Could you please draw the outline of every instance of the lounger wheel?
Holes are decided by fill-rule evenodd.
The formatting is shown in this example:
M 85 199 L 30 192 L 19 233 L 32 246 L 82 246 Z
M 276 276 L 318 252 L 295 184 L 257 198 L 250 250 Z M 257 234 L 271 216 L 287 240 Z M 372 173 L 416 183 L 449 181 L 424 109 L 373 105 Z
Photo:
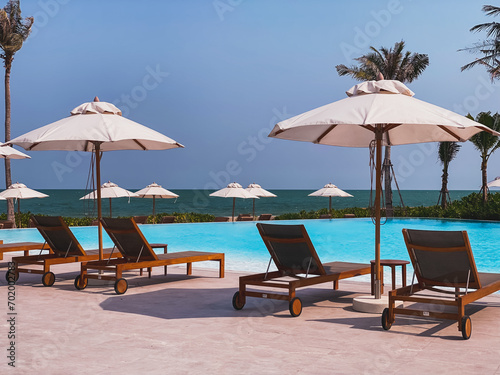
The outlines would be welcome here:
M 467 340 L 470 338 L 472 330 L 472 325 L 471 320 L 469 316 L 463 316 L 461 320 L 461 331 L 463 339 Z
M 240 292 L 238 291 L 233 295 L 232 304 L 234 309 L 236 310 L 240 310 L 244 307 L 245 303 L 241 301 L 240 294 Z
M 83 283 L 81 280 L 81 275 L 77 275 L 75 279 L 74 284 L 75 288 L 79 290 L 82 290 L 86 288 L 88 284 L 88 279 L 86 276 L 83 280 Z
M 290 313 L 293 317 L 296 317 L 300 315 L 302 311 L 302 303 L 300 299 L 301 298 L 295 297 L 290 301 L 289 305 L 289 309 Z
M 49 271 L 50 272 L 45 272 L 42 277 L 42 282 L 44 286 L 49 287 L 53 285 L 55 281 L 55 275 L 54 273 Z
M 128 283 L 126 279 L 122 278 L 121 278 L 117 280 L 116 280 L 114 285 L 114 289 L 117 294 L 123 294 L 127 291 L 128 287 Z
M 16 275 L 16 273 L 13 269 L 7 271 L 5 276 L 8 284 L 15 284 L 17 281 L 19 277 L 19 274 Z
M 389 330 L 392 326 L 392 322 L 389 322 L 389 308 L 385 308 L 383 311 L 381 320 L 383 329 L 385 330 Z

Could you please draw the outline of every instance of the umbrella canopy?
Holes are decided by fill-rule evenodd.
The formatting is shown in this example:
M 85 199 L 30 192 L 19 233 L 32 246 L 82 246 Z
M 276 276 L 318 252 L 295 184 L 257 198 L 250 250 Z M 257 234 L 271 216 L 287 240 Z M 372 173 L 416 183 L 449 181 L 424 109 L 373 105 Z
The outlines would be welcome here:
M 264 189 L 258 184 L 252 183 L 245 190 L 252 194 L 257 196 L 260 197 L 276 197 L 276 195 Z M 255 199 L 253 199 L 253 211 L 252 216 L 256 217 L 255 216 Z
M 48 195 L 42 193 L 32 189 L 28 188 L 25 184 L 20 183 L 16 183 L 11 185 L 5 190 L 0 193 L 0 197 L 3 199 L 17 199 L 18 214 L 20 214 L 20 199 L 43 198 L 48 197 Z
M 210 194 L 210 196 L 228 198 L 233 198 L 233 202 L 232 219 L 234 222 L 235 200 L 237 198 L 241 198 L 246 199 L 251 198 L 258 199 L 259 197 L 249 192 L 242 188 L 242 186 L 238 183 L 234 182 L 227 185 L 227 187 Z
M 493 181 L 488 182 L 487 186 L 490 188 L 491 187 L 500 187 L 500 177 L 496 177 Z
M 19 151 L 8 145 L 2 144 L 0 144 L 0 158 L 9 159 L 18 159 L 31 158 L 31 157 Z M 0 200 L 4 200 L 7 199 L 2 197 Z M 18 209 L 19 207 L 19 201 L 18 203 Z
M 129 197 L 138 197 L 137 194 L 129 191 L 120 187 L 116 184 L 109 181 L 101 186 L 101 198 L 109 198 L 110 217 L 112 217 L 112 207 L 111 200 L 112 198 Z M 97 190 L 96 190 L 80 198 L 82 200 L 93 199 L 93 200 L 97 199 Z
M 135 193 L 138 196 L 142 198 L 153 198 L 153 216 L 155 216 L 155 198 L 161 198 L 166 199 L 179 197 L 180 196 L 164 188 L 160 185 L 156 183 L 153 183 L 140 190 Z
M 330 184 L 326 184 L 323 188 L 316 191 L 308 195 L 308 196 L 312 196 L 329 197 L 329 212 L 331 212 L 331 198 L 335 196 L 336 197 L 353 197 L 351 194 L 347 193 L 339 188 L 333 184 L 329 183 Z
M 347 91 L 348 98 L 340 100 L 278 123 L 273 129 L 270 136 L 283 139 L 304 141 L 328 145 L 351 147 L 369 147 L 370 143 L 375 140 L 378 124 L 381 134 L 381 145 L 398 145 L 429 142 L 452 141 L 465 141 L 475 134 L 482 130 L 494 133 L 491 129 L 474 121 L 450 111 L 414 98 L 412 91 L 399 81 L 389 80 L 370 81 L 359 84 Z
M 72 110 L 70 116 L 22 135 L 6 143 L 18 145 L 29 151 L 47 150 L 86 151 L 95 153 L 96 166 L 95 170 L 97 189 L 98 228 L 100 259 L 102 259 L 102 226 L 100 220 L 102 216 L 100 181 L 100 163 L 103 151 L 122 150 L 164 150 L 174 148 L 185 147 L 169 137 L 121 116 L 121 111 L 111 103 L 102 102 L 96 97 L 93 102 L 85 103 Z
M 0 196 L 7 199 L 9 198 L 20 199 L 43 198 L 48 197 L 48 195 L 42 193 L 32 189 L 28 188 L 25 184 L 19 183 L 15 183 L 10 186 L 5 190 L 0 193 Z
M 172 139 L 156 131 L 138 123 L 123 117 L 120 110 L 111 103 L 101 102 L 95 97 L 96 101 L 82 104 L 71 111 L 71 116 L 34 130 L 11 140 L 6 144 L 14 144 L 20 146 L 29 151 L 50 150 L 81 151 L 96 152 L 98 146 L 98 151 L 129 150 L 164 150 L 174 148 L 185 147 Z
M 31 158 L 31 157 L 17 150 L 10 146 L 3 144 L 4 145 L 0 145 L 0 158 L 12 159 L 16 159 Z
M 392 80 L 366 81 L 347 90 L 348 98 L 337 101 L 291 118 L 276 124 L 269 136 L 282 139 L 304 141 L 328 145 L 351 147 L 375 147 L 376 190 L 374 206 L 375 212 L 375 298 L 380 299 L 380 215 L 382 146 L 443 141 L 464 141 L 480 131 L 486 131 L 496 136 L 500 134 L 483 125 L 450 111 L 414 98 L 414 93 L 399 81 Z

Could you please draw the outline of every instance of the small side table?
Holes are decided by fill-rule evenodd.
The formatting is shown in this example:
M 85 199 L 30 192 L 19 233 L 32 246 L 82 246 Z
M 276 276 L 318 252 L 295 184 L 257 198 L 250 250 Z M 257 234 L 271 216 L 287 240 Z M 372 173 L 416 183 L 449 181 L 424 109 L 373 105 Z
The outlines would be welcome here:
M 380 259 L 380 275 L 382 282 L 381 289 L 381 293 L 383 293 L 383 267 L 387 266 L 391 268 L 392 278 L 392 290 L 396 289 L 396 273 L 395 266 L 402 266 L 402 287 L 406 286 L 406 265 L 411 262 L 404 260 L 384 259 Z M 374 285 L 375 279 L 375 260 L 371 260 L 371 294 L 374 295 L 375 293 L 375 289 Z

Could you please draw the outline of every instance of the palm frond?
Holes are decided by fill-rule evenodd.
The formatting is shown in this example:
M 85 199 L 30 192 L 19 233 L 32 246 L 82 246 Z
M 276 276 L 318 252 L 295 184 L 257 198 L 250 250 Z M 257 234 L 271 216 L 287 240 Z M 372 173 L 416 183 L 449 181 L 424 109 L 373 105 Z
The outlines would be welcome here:
M 448 164 L 455 158 L 461 147 L 460 143 L 454 142 L 439 142 L 438 149 L 438 158 L 440 162 L 444 165 Z
M 492 135 L 489 133 L 483 131 L 476 134 L 470 138 L 470 142 L 474 145 L 474 147 L 484 155 L 489 155 L 493 152 L 500 147 L 500 139 L 496 136 Z M 474 120 L 494 130 L 499 131 L 500 129 L 500 116 L 497 112 L 493 115 L 489 112 L 480 112 Z M 469 114 L 468 116 L 470 119 L 471 117 Z
M 0 47 L 5 52 L 1 57 L 5 59 L 8 56 L 12 56 L 21 48 L 23 43 L 29 35 L 34 21 L 33 17 L 28 17 L 22 20 L 21 13 L 20 4 L 19 0 L 10 0 L 4 8 L 0 12 Z
M 403 52 L 406 43 L 402 40 L 397 42 L 391 48 L 383 47 L 377 48 L 370 46 L 371 52 L 354 59 L 358 62 L 358 66 L 348 68 L 344 65 L 337 65 L 337 71 L 339 75 L 349 75 L 356 79 L 376 79 L 379 72 L 382 73 L 385 79 L 396 79 L 402 82 L 411 82 L 417 78 L 425 69 L 429 64 L 428 55 L 408 52 L 410 51 Z
M 484 5 L 482 9 L 482 11 L 486 13 L 486 15 L 491 16 L 495 16 L 500 14 L 500 7 L 498 7 L 490 5 Z

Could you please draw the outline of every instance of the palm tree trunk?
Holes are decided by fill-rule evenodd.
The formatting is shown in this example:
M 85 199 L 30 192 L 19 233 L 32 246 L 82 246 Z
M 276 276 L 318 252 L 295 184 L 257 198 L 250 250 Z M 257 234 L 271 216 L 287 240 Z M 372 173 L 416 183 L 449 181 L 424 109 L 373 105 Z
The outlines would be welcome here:
M 487 160 L 484 156 L 481 164 L 482 178 L 482 188 L 481 188 L 483 195 L 483 202 L 486 203 L 488 199 L 488 195 L 487 178 Z
M 386 217 L 393 217 L 393 198 L 392 190 L 391 167 L 391 146 L 385 146 L 385 155 L 383 169 L 383 173 L 385 185 L 385 195 L 386 213 Z
M 11 136 L 11 106 L 10 83 L 10 78 L 11 68 L 13 57 L 11 54 L 6 54 L 5 61 L 5 142 L 9 141 Z M 12 184 L 11 171 L 11 166 L 10 159 L 6 158 L 5 161 L 5 173 L 6 189 Z M 7 199 L 7 220 L 14 221 L 15 214 L 14 213 L 14 203 L 13 199 Z
M 441 200 L 441 207 L 444 209 L 448 208 L 447 207 L 447 203 L 448 191 L 447 187 L 448 177 L 448 163 L 444 163 L 443 169 L 442 180 L 442 186 L 440 194 Z

